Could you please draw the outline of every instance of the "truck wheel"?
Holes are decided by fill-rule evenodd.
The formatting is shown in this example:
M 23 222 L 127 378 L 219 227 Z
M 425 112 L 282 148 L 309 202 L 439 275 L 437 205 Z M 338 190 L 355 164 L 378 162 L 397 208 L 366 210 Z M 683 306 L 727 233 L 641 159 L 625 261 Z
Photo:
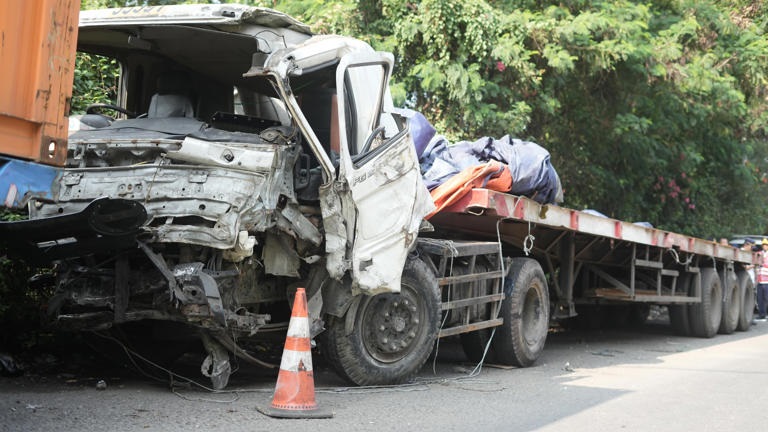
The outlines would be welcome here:
M 737 326 L 737 330 L 742 331 L 746 331 L 750 328 L 754 313 L 755 303 L 755 290 L 753 281 L 746 271 L 742 270 L 737 273 L 738 283 L 739 288 L 738 297 L 740 300 L 740 309 L 739 318 Z
M 668 309 L 670 324 L 676 335 L 683 336 L 689 336 L 691 333 L 688 314 L 688 305 L 683 304 L 668 305 Z M 691 291 L 691 273 L 683 273 L 677 280 L 676 292 L 685 295 L 690 295 Z
M 463 350 L 468 360 L 474 363 L 479 363 L 482 359 L 486 362 L 495 362 L 495 355 L 493 350 L 493 346 L 488 347 L 488 350 L 486 354 L 486 348 L 490 339 L 491 334 L 491 330 L 487 329 L 482 329 L 476 331 L 460 334 L 460 342 Z
M 419 371 L 432 351 L 437 337 L 440 312 L 439 290 L 437 280 L 423 261 L 416 259 L 408 259 L 402 276 L 400 293 L 385 293 L 372 296 L 362 296 L 356 306 L 351 307 L 344 318 L 331 317 L 328 321 L 323 350 L 327 360 L 343 378 L 357 385 L 380 385 L 401 383 L 409 380 Z
M 501 313 L 504 322 L 497 330 L 493 343 L 497 360 L 501 363 L 524 367 L 532 365 L 539 357 L 543 349 L 549 328 L 549 299 L 547 283 L 543 272 L 538 262 L 528 258 L 513 259 L 509 274 L 504 282 L 505 299 L 502 304 Z
M 701 303 L 695 303 L 690 305 L 688 310 L 689 320 L 692 335 L 697 337 L 708 338 L 714 337 L 718 330 L 720 323 L 723 310 L 722 293 L 722 287 L 715 268 L 702 268 L 700 273 L 701 281 Z
M 739 321 L 741 305 L 742 301 L 739 297 L 739 284 L 738 280 L 734 274 L 728 272 L 729 276 L 724 287 L 725 291 L 725 298 L 723 301 L 721 321 L 718 332 L 722 334 L 732 334 L 735 330 Z

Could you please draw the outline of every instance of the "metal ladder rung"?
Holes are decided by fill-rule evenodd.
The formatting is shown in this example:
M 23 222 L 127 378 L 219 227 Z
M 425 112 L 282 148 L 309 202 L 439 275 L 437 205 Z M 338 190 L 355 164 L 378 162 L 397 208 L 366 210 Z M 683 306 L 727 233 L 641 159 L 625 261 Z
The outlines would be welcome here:
M 440 330 L 438 337 L 443 337 L 455 335 L 497 326 L 501 325 L 504 319 L 498 318 L 490 320 L 477 322 L 465 325 L 457 326 Z
M 501 278 L 503 274 L 501 270 L 492 271 L 481 273 L 473 273 L 464 275 L 450 276 L 444 277 L 438 279 L 438 285 L 443 286 L 471 282 Z
M 501 293 L 482 296 L 445 302 L 442 302 L 441 307 L 442 310 L 448 310 L 457 308 L 482 304 L 491 303 L 497 301 L 501 301 L 505 298 L 503 293 Z

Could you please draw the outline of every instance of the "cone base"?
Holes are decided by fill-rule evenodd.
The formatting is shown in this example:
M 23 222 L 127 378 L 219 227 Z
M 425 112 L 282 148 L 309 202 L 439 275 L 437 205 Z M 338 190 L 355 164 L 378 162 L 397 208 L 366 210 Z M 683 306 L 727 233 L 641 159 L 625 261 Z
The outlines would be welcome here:
M 333 412 L 327 409 L 320 408 L 296 410 L 284 409 L 275 408 L 271 406 L 257 406 L 256 409 L 263 414 L 271 417 L 278 418 L 301 419 L 310 419 L 333 418 Z

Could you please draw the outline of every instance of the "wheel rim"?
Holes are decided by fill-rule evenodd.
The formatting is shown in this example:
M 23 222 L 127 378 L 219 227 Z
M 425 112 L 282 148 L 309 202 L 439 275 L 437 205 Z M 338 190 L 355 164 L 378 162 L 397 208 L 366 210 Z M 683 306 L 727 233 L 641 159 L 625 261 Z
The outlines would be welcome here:
M 535 285 L 530 286 L 525 296 L 521 320 L 522 326 L 522 333 L 527 345 L 532 346 L 539 343 L 542 330 L 542 326 L 546 325 L 543 312 L 541 298 L 538 290 L 539 286 Z
M 404 358 L 416 348 L 423 332 L 423 326 L 419 324 L 425 321 L 427 312 L 423 303 L 419 299 L 414 289 L 403 283 L 400 294 L 389 293 L 376 295 L 367 300 L 361 312 L 359 324 L 363 326 L 363 345 L 370 356 L 378 361 L 385 363 L 394 363 Z

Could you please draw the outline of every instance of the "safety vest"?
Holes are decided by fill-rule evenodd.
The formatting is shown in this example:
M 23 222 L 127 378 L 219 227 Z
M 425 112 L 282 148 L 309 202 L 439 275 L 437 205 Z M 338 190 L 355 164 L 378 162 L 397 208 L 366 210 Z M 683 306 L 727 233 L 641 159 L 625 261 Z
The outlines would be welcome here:
M 768 284 L 768 253 L 761 253 L 761 265 L 756 269 L 757 277 L 757 284 Z

